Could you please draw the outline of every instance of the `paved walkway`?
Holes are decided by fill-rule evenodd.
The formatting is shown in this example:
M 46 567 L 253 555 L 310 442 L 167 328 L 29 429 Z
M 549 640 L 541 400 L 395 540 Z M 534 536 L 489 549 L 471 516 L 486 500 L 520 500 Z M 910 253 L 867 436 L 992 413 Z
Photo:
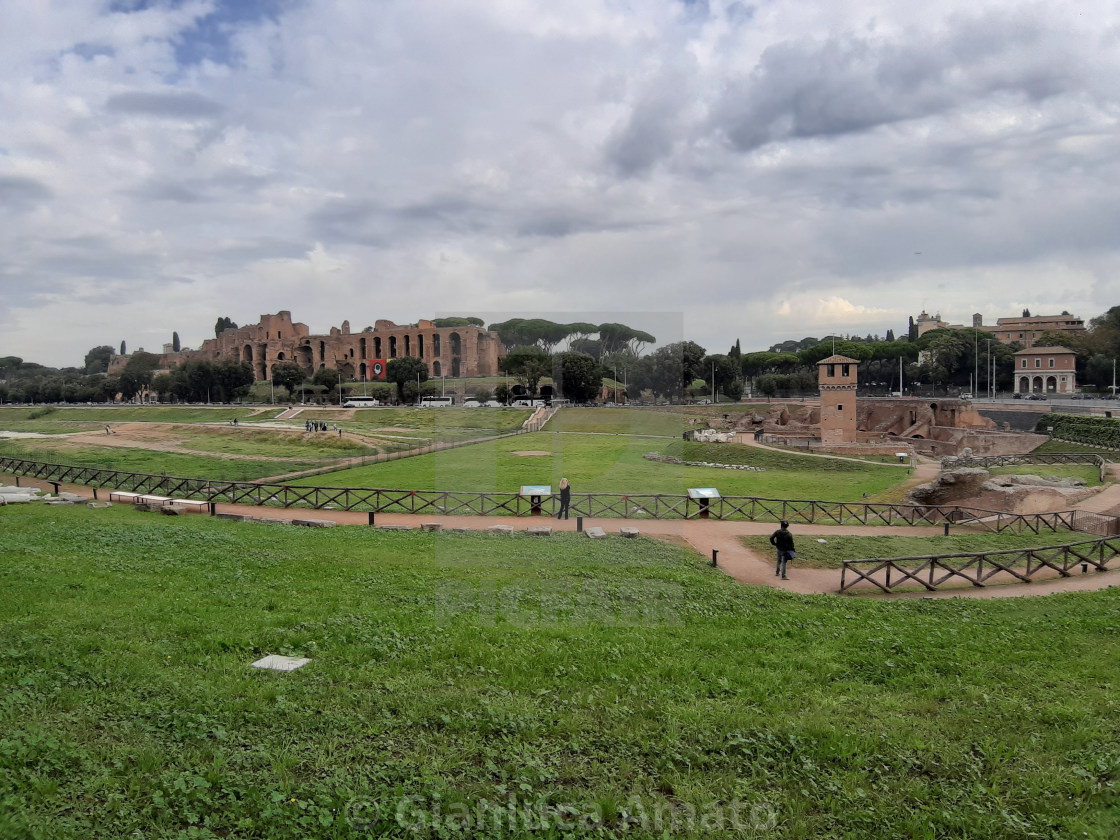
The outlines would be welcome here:
M 835 594 L 839 592 L 840 569 L 802 568 L 794 561 L 789 570 L 789 581 L 775 577 L 773 555 L 760 556 L 741 545 L 740 536 L 769 535 L 776 528 L 773 523 L 708 520 L 629 520 L 613 518 L 583 518 L 584 529 L 599 525 L 609 534 L 617 534 L 621 527 L 637 528 L 642 535 L 690 546 L 709 561 L 713 550 L 718 551 L 718 568 L 743 584 L 769 586 L 800 594 Z M 923 597 L 940 599 L 955 597 L 978 598 L 1014 597 L 1105 589 L 1120 584 L 1120 570 L 1067 577 L 1037 578 L 1030 584 L 1012 582 L 944 589 L 934 593 L 920 592 L 885 595 L 869 588 L 860 592 L 860 596 L 890 599 Z M 448 529 L 458 527 L 481 531 L 498 524 L 512 525 L 518 530 L 549 524 L 556 532 L 576 530 L 576 519 L 561 521 L 545 517 L 498 517 L 394 514 L 376 513 L 375 525 L 405 525 L 415 528 L 426 522 L 438 522 Z M 939 526 L 848 526 L 798 525 L 793 528 L 796 540 L 849 536 L 935 536 L 943 533 Z M 368 513 L 218 504 L 218 513 L 246 513 L 255 517 L 289 521 L 298 518 L 325 519 L 348 525 L 368 525 Z M 91 498 L 93 491 L 83 486 L 62 485 L 62 489 Z M 52 490 L 50 483 L 23 477 L 20 484 Z

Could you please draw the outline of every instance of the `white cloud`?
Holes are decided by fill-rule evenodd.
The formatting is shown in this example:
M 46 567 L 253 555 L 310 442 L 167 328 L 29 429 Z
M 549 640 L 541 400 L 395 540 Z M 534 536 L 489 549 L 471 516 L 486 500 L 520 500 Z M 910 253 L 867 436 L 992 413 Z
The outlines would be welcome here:
M 767 3 L 580 0 L 558 6 L 527 0 L 426 0 L 405 4 L 334 0 L 259 5 L 201 0 L 114 12 L 101 2 L 0 2 L 0 112 L 16 116 L 0 121 L 0 353 L 71 365 L 97 343 L 151 344 L 171 326 L 190 345 L 201 343 L 220 314 L 245 322 L 283 308 L 316 329 L 385 317 L 408 322 L 440 311 L 681 311 L 691 339 L 720 352 L 741 337 L 745 349 L 826 332 L 899 332 L 924 307 L 954 321 L 1065 308 L 1088 319 L 1118 302 L 1120 199 L 1120 56 L 1113 45 L 1120 9 L 1094 0 L 1073 17 L 1063 8 L 1000 2 Z

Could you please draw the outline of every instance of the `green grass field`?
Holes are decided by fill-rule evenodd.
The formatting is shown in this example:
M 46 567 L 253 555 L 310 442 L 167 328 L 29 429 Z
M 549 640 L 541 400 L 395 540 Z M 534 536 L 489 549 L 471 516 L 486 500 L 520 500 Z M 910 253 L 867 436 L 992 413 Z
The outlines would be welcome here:
M 988 468 L 991 475 L 1034 475 L 1042 477 L 1055 479 L 1078 478 L 1085 480 L 1087 486 L 1097 486 L 1101 485 L 1099 468 L 1091 465 L 1049 464 L 1028 465 L 995 467 Z
M 252 460 L 169 452 L 137 448 L 82 446 L 52 447 L 50 441 L 21 440 L 17 441 L 0 441 L 0 454 L 30 460 L 78 466 L 95 467 L 125 472 L 234 481 L 249 481 L 323 466 L 324 458 L 300 458 Z
M 255 413 L 259 408 L 236 406 L 151 406 L 34 407 L 0 406 L 0 429 L 9 428 L 7 422 L 39 419 L 55 422 L 85 421 L 99 424 L 149 421 L 154 422 L 225 422 L 234 418 L 243 419 Z M 274 417 L 283 407 L 267 407 Z
M 292 482 L 320 486 L 515 492 L 522 484 L 558 484 L 562 476 L 570 479 L 574 492 L 683 494 L 688 487 L 718 487 L 722 494 L 798 499 L 859 500 L 866 493 L 869 498 L 906 478 L 906 471 L 888 466 L 762 453 L 769 465 L 764 472 L 731 470 L 658 463 L 645 460 L 642 454 L 664 448 L 664 441 L 637 436 L 563 433 L 549 425 L 544 432 L 516 436 L 403 460 L 335 472 Z M 517 452 L 542 452 L 548 454 L 524 456 Z
M 1111 461 L 1119 460 L 1120 456 L 1115 450 L 1083 444 L 1054 440 L 1048 440 L 1033 450 L 1033 454 L 1091 453 L 1101 455 Z
M 836 536 L 827 538 L 797 534 L 794 526 L 796 552 L 795 565 L 810 568 L 842 568 L 844 560 L 891 558 L 988 551 L 998 551 L 1082 542 L 1092 539 L 1090 535 L 1066 531 L 1031 533 L 955 533 L 948 536 Z M 744 536 L 739 539 L 745 547 L 764 557 L 773 556 L 774 550 L 766 536 Z
M 0 692 L 0 837 L 121 838 L 597 837 L 968 838 L 979 840 L 1113 839 L 1120 830 L 1120 735 L 1115 664 L 1120 656 L 1120 590 L 1000 601 L 865 601 L 741 587 L 686 551 L 650 541 L 398 533 L 346 526 L 326 531 L 109 509 L 1 507 Z M 248 663 L 272 652 L 310 656 L 311 664 L 291 674 L 256 671 Z

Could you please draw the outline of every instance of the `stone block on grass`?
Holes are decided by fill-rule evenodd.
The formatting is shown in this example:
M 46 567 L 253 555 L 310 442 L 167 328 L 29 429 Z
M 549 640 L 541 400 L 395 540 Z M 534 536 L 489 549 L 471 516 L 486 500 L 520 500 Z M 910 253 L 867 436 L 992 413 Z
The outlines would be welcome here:
M 526 533 L 531 536 L 540 536 L 547 537 L 551 535 L 553 529 L 549 526 L 534 526 L 526 529 Z
M 592 539 L 606 539 L 607 535 L 604 529 L 599 526 L 593 526 L 585 529 L 585 532 L 588 537 Z
M 215 518 L 236 521 L 249 521 L 253 518 L 247 514 L 222 512 L 224 513 L 217 513 Z
M 514 532 L 514 526 L 500 524 L 491 526 L 486 531 L 491 534 L 506 535 L 512 535 Z
M 380 525 L 375 527 L 379 530 L 386 531 L 407 531 L 412 530 L 412 526 L 401 524 L 395 525 Z
M 620 533 L 623 537 L 628 538 L 634 538 L 638 537 L 640 533 L 638 529 L 629 527 L 620 528 Z
M 320 528 L 328 528 L 335 527 L 336 523 L 330 520 L 310 519 L 293 519 L 291 524 L 298 526 Z
M 429 522 L 427 523 L 422 523 L 420 527 L 423 532 L 438 532 L 442 530 L 442 523 L 434 522 Z

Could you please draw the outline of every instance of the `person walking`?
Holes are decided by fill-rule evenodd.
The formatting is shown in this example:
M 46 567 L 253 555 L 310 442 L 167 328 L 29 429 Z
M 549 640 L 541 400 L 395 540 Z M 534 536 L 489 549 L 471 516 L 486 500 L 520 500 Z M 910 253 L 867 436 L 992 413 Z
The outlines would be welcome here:
M 779 529 L 772 533 L 770 537 L 770 544 L 775 546 L 777 554 L 777 565 L 775 574 L 784 580 L 788 579 L 786 572 L 788 561 L 794 559 L 796 555 L 793 536 L 789 530 L 789 523 L 782 519 Z
M 571 495 L 571 490 L 569 482 L 567 478 L 562 478 L 560 484 L 560 509 L 556 517 L 558 520 L 562 518 L 566 520 L 569 518 L 569 511 Z

